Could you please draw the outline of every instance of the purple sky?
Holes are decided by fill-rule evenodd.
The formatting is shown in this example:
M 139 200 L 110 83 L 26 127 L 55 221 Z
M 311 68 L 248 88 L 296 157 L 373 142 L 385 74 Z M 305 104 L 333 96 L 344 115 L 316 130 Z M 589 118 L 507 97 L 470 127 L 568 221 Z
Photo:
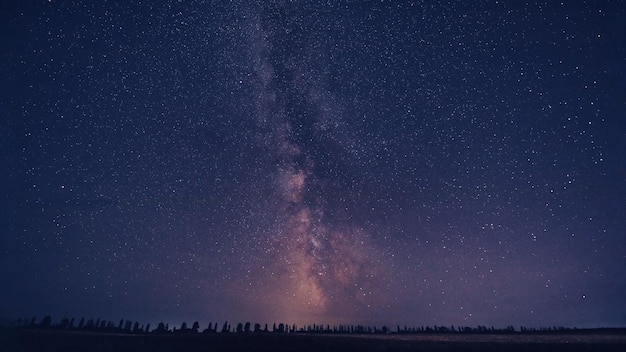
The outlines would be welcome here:
M 0 215 L 0 317 L 69 316 L 150 322 L 255 322 L 497 326 L 626 326 L 626 143 L 626 5 L 613 1 L 482 2 L 332 1 L 330 6 L 319 1 L 174 1 L 164 4 L 129 2 L 9 1 L 0 8 Z

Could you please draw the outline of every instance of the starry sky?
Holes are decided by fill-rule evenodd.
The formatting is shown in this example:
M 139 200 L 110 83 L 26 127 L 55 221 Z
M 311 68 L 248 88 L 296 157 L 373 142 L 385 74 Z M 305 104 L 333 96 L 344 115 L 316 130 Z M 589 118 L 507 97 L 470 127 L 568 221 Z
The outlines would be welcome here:
M 626 73 L 626 6 L 620 1 L 199 1 L 2 1 L 0 19 L 0 316 L 9 318 L 51 315 L 138 320 L 145 322 L 213 321 L 353 324 L 569 326 L 626 326 Z

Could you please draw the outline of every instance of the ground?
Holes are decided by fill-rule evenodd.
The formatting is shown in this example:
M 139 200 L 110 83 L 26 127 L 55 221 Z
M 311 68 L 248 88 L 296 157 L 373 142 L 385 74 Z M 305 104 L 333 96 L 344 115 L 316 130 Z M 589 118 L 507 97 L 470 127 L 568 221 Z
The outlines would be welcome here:
M 301 334 L 241 334 L 179 335 L 137 335 L 19 330 L 3 330 L 0 336 L 2 350 L 7 352 L 54 351 L 68 352 L 73 351 L 148 351 L 152 352 L 171 351 L 320 351 L 328 352 L 339 351 L 525 351 L 626 351 L 626 336 L 614 334 L 542 334 L 524 335 L 520 334 L 478 335 L 452 334 L 426 335 L 335 335 Z

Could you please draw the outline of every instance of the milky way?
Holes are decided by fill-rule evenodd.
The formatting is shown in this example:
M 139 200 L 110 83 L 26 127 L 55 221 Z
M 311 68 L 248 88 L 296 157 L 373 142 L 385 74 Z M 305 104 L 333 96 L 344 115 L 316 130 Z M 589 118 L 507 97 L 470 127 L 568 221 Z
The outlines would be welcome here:
M 315 155 L 307 149 L 308 144 L 320 143 L 320 135 L 333 133 L 328 126 L 341 124 L 341 117 L 333 115 L 340 113 L 318 96 L 323 87 L 303 82 L 309 69 L 306 62 L 282 68 L 278 75 L 271 59 L 280 48 L 272 48 L 271 37 L 288 36 L 289 28 L 283 33 L 274 34 L 278 29 L 266 30 L 262 19 L 252 14 L 250 34 L 250 57 L 254 64 L 256 86 L 252 93 L 253 109 L 251 109 L 258 130 L 267 132 L 260 136 L 258 145 L 276 161 L 270 177 L 274 189 L 272 210 L 276 213 L 277 223 L 271 227 L 267 263 L 258 274 L 265 284 L 273 287 L 269 295 L 278 298 L 273 304 L 276 316 L 289 321 L 302 322 L 322 320 L 347 322 L 378 305 L 384 294 L 386 264 L 381 250 L 375 247 L 364 229 L 340 216 L 329 217 L 325 198 L 330 196 L 322 191 L 324 181 L 316 173 Z M 300 112 L 289 111 L 287 100 L 297 100 L 306 107 Z M 306 134 L 307 141 L 297 137 L 297 127 L 311 129 Z M 303 62 L 302 58 L 288 56 L 280 59 L 289 62 Z M 286 77 L 285 82 L 276 82 L 276 76 Z M 310 48 L 301 48 L 304 52 Z

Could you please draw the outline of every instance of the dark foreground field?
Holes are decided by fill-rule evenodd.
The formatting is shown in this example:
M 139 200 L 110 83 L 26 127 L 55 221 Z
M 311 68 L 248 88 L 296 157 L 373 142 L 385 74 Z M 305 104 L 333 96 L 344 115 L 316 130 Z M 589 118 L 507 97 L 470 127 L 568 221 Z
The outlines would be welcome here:
M 171 351 L 320 351 L 328 352 L 343 351 L 531 351 L 626 351 L 626 336 L 609 334 L 539 334 L 525 335 L 521 334 L 477 335 L 450 334 L 428 335 L 339 335 L 293 334 L 241 334 L 179 335 L 134 335 L 52 331 L 16 330 L 1 330 L 0 343 L 0 350 L 8 352 L 19 351 L 27 352 L 32 351 L 85 351 L 89 352 L 104 351 L 148 351 L 152 352 Z

